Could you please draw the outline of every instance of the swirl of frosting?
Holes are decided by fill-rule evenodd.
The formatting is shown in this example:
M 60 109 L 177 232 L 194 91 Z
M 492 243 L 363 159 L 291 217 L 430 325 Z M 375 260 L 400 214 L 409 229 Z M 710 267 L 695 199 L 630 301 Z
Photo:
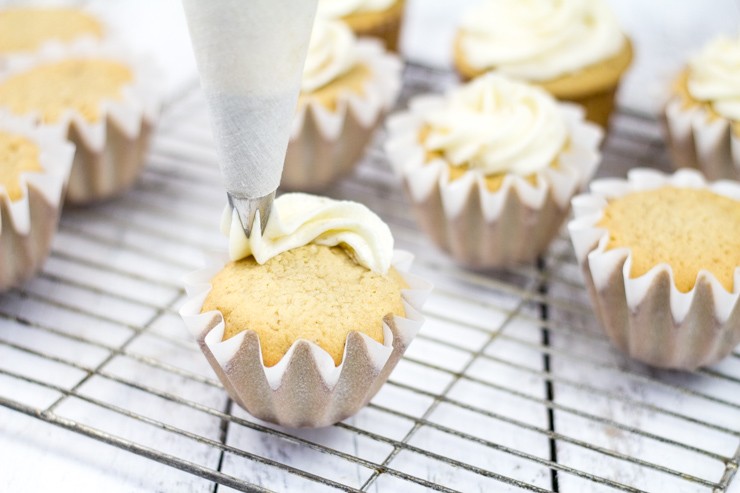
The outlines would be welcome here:
M 349 201 L 342 201 L 301 193 L 283 194 L 274 201 L 270 217 L 263 234 L 258 224 L 254 225 L 252 235 L 247 239 L 236 213 L 227 205 L 222 220 L 221 229 L 229 238 L 229 252 L 231 260 L 238 260 L 252 255 L 260 265 L 286 251 L 312 243 L 327 246 L 344 245 L 357 263 L 377 273 L 386 274 L 390 267 L 393 254 L 393 238 L 389 228 L 377 215 L 361 204 Z
M 480 169 L 484 174 L 511 173 L 525 176 L 543 169 L 550 165 L 561 151 L 567 138 L 566 123 L 553 98 L 542 89 L 495 74 L 489 73 L 453 91 L 442 106 L 422 116 L 429 130 L 423 145 L 428 150 L 442 153 L 450 164 Z
M 615 16 L 604 0 L 487 0 L 467 12 L 462 21 L 460 43 L 467 62 L 478 70 L 493 69 L 514 77 L 537 81 L 553 79 L 579 70 L 617 54 L 626 41 L 619 27 Z
M 393 5 L 396 0 L 319 0 L 317 14 L 320 17 L 333 18 L 341 18 L 355 13 L 376 12 L 387 10 Z
M 740 121 L 740 36 L 734 38 L 720 37 L 709 43 L 689 64 L 688 88 L 690 95 L 698 101 L 709 102 L 717 113 L 734 121 Z
M 301 89 L 305 93 L 309 93 L 322 87 L 346 73 L 356 65 L 356 40 L 354 34 L 348 26 L 339 21 L 317 19 L 314 25 L 304 68 Z

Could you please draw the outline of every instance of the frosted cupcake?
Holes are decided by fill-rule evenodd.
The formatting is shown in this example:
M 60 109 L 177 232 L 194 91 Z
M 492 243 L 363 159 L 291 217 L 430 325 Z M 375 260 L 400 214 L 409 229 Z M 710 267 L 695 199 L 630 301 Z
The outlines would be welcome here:
M 362 156 L 374 132 L 395 101 L 401 85 L 401 65 L 397 57 L 386 52 L 377 41 L 366 39 L 357 40 L 346 25 L 338 21 L 323 21 L 319 19 L 314 26 L 303 76 L 297 114 L 294 122 L 281 183 L 282 188 L 305 191 L 322 190 L 351 171 Z
M 229 255 L 215 260 L 212 265 L 188 279 L 190 297 L 180 312 L 230 396 L 255 417 L 294 428 L 327 426 L 354 414 L 377 393 L 417 332 L 423 319 L 418 312 L 431 286 L 405 272 L 413 258 L 409 254 L 393 250 L 393 240 L 387 225 L 361 204 L 302 194 L 285 194 L 274 201 L 273 212 L 263 234 L 257 224 L 251 237 L 247 240 L 237 217 L 227 208 L 222 228 L 229 236 Z
M 610 179 L 593 181 L 590 194 L 576 197 L 573 202 L 576 219 L 568 224 L 577 257 L 582 266 L 590 296 L 598 317 L 612 342 L 635 359 L 660 367 L 692 370 L 718 361 L 728 355 L 740 341 L 740 183 L 726 181 L 707 184 L 699 172 L 684 170 L 668 176 L 646 168 L 630 171 L 627 180 Z
M 463 78 L 470 79 L 492 70 L 508 76 L 528 81 L 542 87 L 559 99 L 577 103 L 586 108 L 587 119 L 606 127 L 614 105 L 615 95 L 622 75 L 630 65 L 632 58 L 631 44 L 619 27 L 615 16 L 604 0 L 485 0 L 465 13 L 455 41 L 454 62 Z
M 382 40 L 387 49 L 398 52 L 398 41 L 404 13 L 405 0 L 319 0 L 317 16 L 332 19 L 339 19 L 346 23 L 360 37 L 374 37 Z
M 740 179 L 740 37 L 719 37 L 708 44 L 688 65 L 675 82 L 672 96 L 665 108 L 667 138 L 674 163 L 678 167 L 698 168 L 711 179 Z
M 2 225 L 0 232 L 0 292 L 21 284 L 35 275 L 40 269 L 49 253 L 53 237 L 57 229 L 64 189 L 70 171 L 74 148 L 64 140 L 64 136 L 47 129 L 34 128 L 30 122 L 13 118 L 3 114 L 0 118 L 0 186 Z
M 76 151 L 67 196 L 69 203 L 86 204 L 118 195 L 133 184 L 141 169 L 151 132 L 158 113 L 159 103 L 156 91 L 156 76 L 147 65 L 112 45 L 83 41 L 66 48 L 57 44 L 46 45 L 37 56 L 11 59 L 8 69 L 0 78 L 0 108 L 16 115 L 28 116 L 39 124 L 56 128 L 76 145 Z
M 46 43 L 53 41 L 68 44 L 85 37 L 101 40 L 104 35 L 104 27 L 100 20 L 89 14 L 75 8 L 51 7 L 44 8 L 22 7 L 14 7 L 0 10 L 0 67 L 4 66 L 7 57 L 32 53 L 38 50 Z
M 462 264 L 476 268 L 497 268 L 534 260 L 546 249 L 568 213 L 570 200 L 591 177 L 601 159 L 598 149 L 603 133 L 596 125 L 585 122 L 582 109 L 572 105 L 559 104 L 542 89 L 493 74 L 488 74 L 453 90 L 445 96 L 429 95 L 412 100 L 409 111 L 389 118 L 386 151 L 395 170 L 402 178 L 421 227 L 436 243 Z

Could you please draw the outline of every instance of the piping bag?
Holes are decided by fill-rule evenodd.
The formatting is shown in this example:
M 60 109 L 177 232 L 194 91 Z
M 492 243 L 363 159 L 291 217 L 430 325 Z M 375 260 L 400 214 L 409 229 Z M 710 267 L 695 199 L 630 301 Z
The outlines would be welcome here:
M 248 238 L 257 215 L 263 232 L 268 220 L 272 203 L 279 184 L 300 89 L 300 84 L 318 0 L 183 0 L 184 7 L 203 90 L 205 94 L 222 174 L 224 178 L 229 202 L 238 215 L 243 228 Z

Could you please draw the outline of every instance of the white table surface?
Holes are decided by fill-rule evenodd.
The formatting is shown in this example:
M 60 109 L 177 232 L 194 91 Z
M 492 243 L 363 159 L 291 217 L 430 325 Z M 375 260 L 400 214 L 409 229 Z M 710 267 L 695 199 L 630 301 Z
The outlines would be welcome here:
M 145 491 L 210 491 L 212 483 L 0 407 L 0 491 L 18 492 L 33 491 L 77 492 L 84 491 L 124 492 Z M 735 0 L 612 0 L 613 4 L 636 47 L 635 65 L 625 79 L 619 100 L 623 105 L 653 114 L 659 110 L 667 85 L 688 55 L 710 37 L 719 32 L 736 33 L 740 24 L 740 8 Z M 177 0 L 149 0 L 121 1 L 100 0 L 91 2 L 91 8 L 102 13 L 140 50 L 150 52 L 165 69 L 167 94 L 173 95 L 194 83 L 195 73 L 184 20 Z M 475 0 L 409 0 L 407 23 L 403 41 L 404 51 L 409 59 L 441 67 L 449 67 L 450 42 L 456 20 L 463 5 L 472 4 Z M 149 314 L 122 309 L 133 323 L 141 323 Z M 217 402 L 221 397 L 193 388 L 199 399 Z M 0 378 L 0 386 L 4 393 L 15 384 L 11 379 Z M 420 438 L 420 446 L 435 447 L 434 436 Z M 118 389 L 98 389 L 112 400 Z M 587 487 L 574 483 L 573 491 L 588 491 Z M 578 423 L 561 423 L 566 428 L 580 429 Z M 735 481 L 731 492 L 740 493 L 740 481 Z M 174 441 L 161 446 L 176 449 L 181 445 Z M 147 296 L 168 296 L 153 289 Z M 236 445 L 250 437 L 233 437 Z M 208 450 L 193 450 L 191 454 L 210 454 Z M 39 404 L 48 398 L 39 392 L 37 397 Z M 286 489 L 299 487 L 286 481 Z M 678 407 L 694 404 L 677 402 Z M 95 355 L 88 354 L 82 357 L 95 359 Z M 54 375 L 62 381 L 66 375 Z M 533 415 L 531 419 L 536 421 L 542 417 Z M 324 470 L 332 470 L 329 462 Z

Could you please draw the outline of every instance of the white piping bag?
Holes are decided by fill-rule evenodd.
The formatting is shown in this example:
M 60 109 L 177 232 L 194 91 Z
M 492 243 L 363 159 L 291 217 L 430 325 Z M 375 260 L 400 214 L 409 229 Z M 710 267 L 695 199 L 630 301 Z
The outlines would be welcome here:
M 203 88 L 209 109 L 216 146 L 230 204 L 238 214 L 245 232 L 249 237 L 255 217 L 259 214 L 262 230 L 266 225 L 275 192 L 279 184 L 300 88 L 301 78 L 318 0 L 182 0 Z

